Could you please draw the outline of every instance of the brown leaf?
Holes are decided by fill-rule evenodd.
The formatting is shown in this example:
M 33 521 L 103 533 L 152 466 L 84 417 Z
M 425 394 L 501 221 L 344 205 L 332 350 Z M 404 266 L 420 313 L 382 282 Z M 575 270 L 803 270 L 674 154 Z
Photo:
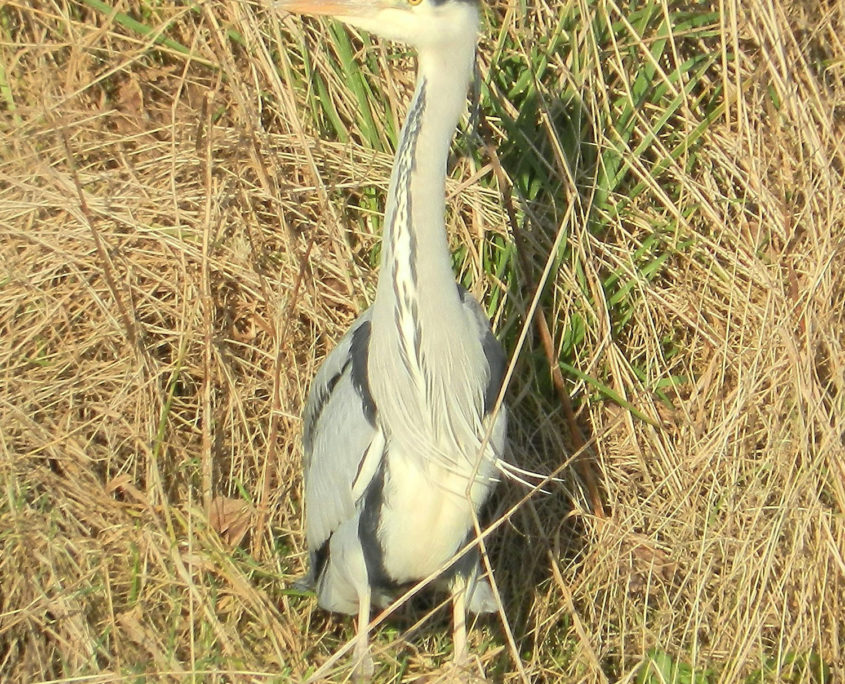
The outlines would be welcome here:
M 220 536 L 228 546 L 234 547 L 240 544 L 249 529 L 252 515 L 254 511 L 253 507 L 245 500 L 218 496 L 212 500 L 209 513 L 209 524 Z

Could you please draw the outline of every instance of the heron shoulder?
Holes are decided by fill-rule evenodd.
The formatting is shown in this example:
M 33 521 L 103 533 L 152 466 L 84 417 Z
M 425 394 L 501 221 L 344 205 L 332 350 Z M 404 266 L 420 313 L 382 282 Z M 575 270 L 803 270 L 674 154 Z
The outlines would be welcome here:
M 364 415 L 371 426 L 375 423 L 375 406 L 370 393 L 367 366 L 372 309 L 368 307 L 353 323 L 348 331 L 324 360 L 315 376 L 310 388 L 303 413 L 303 442 L 307 456 L 312 450 L 314 431 L 339 381 L 344 374 L 349 372 Z
M 507 357 L 501 344 L 493 333 L 489 320 L 475 297 L 464 287 L 458 283 L 456 283 L 460 300 L 479 337 L 488 368 L 488 379 L 484 394 L 484 403 L 483 410 L 485 415 L 492 411 L 501 388 L 507 367 Z

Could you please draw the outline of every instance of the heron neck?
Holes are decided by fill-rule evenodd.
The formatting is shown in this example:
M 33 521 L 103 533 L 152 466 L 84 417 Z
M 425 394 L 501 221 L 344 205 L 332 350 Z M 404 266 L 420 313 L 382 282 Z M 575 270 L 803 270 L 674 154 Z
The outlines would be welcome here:
M 420 51 L 416 92 L 400 136 L 388 195 L 378 290 L 372 307 L 371 330 L 368 360 L 370 388 L 383 425 L 389 426 L 391 447 L 397 453 L 419 458 L 419 463 L 452 463 L 455 447 L 476 454 L 475 409 L 480 404 L 483 389 L 479 380 L 486 373 L 480 339 L 467 327 L 467 319 L 454 278 L 445 227 L 445 185 L 448 154 L 455 127 L 466 102 L 466 92 L 472 74 L 474 51 L 472 36 L 466 36 L 462 47 L 449 45 L 447 50 Z
M 387 201 L 379 287 L 377 301 L 393 300 L 403 291 L 410 296 L 425 297 L 427 293 L 442 297 L 456 292 L 452 286 L 446 289 L 454 280 L 445 228 L 445 182 L 449 148 L 457 123 L 466 103 L 466 95 L 473 68 L 474 46 L 468 45 L 461 51 L 424 50 L 420 52 L 416 90 L 400 135 Z

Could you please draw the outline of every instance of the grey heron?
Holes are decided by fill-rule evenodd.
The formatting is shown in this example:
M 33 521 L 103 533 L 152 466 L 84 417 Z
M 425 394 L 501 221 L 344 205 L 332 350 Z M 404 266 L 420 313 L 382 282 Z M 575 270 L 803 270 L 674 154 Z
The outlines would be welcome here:
M 478 301 L 455 282 L 445 227 L 445 179 L 450 143 L 463 108 L 474 68 L 479 16 L 478 0 L 280 0 L 275 6 L 294 13 L 331 16 L 375 34 L 411 45 L 419 53 L 416 89 L 399 139 L 387 198 L 378 285 L 372 304 L 355 322 L 321 366 L 311 386 L 304 413 L 305 521 L 310 566 L 307 581 L 315 588 L 321 608 L 358 616 L 355 656 L 362 671 L 371 670 L 367 630 L 372 606 L 388 605 L 396 588 L 437 574 L 453 595 L 454 659 L 459 666 L 466 659 L 466 612 L 492 612 L 496 605 L 489 581 L 481 576 L 477 551 L 449 564 L 453 556 L 474 536 L 474 517 L 493 491 L 505 449 L 507 417 L 503 407 L 494 413 L 507 360 Z

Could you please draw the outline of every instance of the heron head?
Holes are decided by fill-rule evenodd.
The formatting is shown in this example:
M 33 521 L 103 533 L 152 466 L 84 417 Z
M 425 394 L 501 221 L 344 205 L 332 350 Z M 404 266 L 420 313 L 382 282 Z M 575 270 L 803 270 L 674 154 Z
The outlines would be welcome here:
M 456 42 L 475 42 L 478 24 L 478 0 L 276 0 L 273 7 L 293 13 L 320 16 L 329 16 L 387 39 L 405 43 L 418 49 L 445 47 Z

